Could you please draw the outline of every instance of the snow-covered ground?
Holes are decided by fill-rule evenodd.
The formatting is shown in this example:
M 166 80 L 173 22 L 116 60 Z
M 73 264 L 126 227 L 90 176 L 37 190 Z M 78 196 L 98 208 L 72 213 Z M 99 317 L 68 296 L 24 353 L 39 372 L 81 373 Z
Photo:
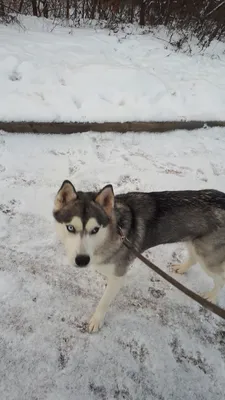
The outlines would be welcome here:
M 27 29 L 20 29 L 16 26 L 0 26 L 0 120 L 71 121 L 128 121 L 135 120 L 224 119 L 225 97 L 225 45 L 213 43 L 205 56 L 200 55 L 197 48 L 193 56 L 176 53 L 173 47 L 168 44 L 165 35 L 161 35 L 162 41 L 150 34 L 144 35 L 119 33 L 114 35 L 105 30 L 86 28 L 75 29 L 58 27 L 54 28 L 51 22 L 24 16 L 22 23 Z
M 85 330 L 85 323 L 91 315 L 104 289 L 104 280 L 90 269 L 83 271 L 68 266 L 63 250 L 56 240 L 53 228 L 52 208 L 54 196 L 64 178 L 70 178 L 79 190 L 96 189 L 107 183 L 112 183 L 116 193 L 134 190 L 150 190 L 215 188 L 225 191 L 225 170 L 224 163 L 225 141 L 225 128 L 191 132 L 178 132 L 171 134 L 127 134 L 121 135 L 88 133 L 68 136 L 45 136 L 0 134 L 0 315 L 0 400 L 210 400 L 220 400 L 224 398 L 225 388 L 225 329 L 222 320 L 201 309 L 198 305 L 155 275 L 139 261 L 135 261 L 128 274 L 126 284 L 111 307 L 102 330 L 97 334 L 90 335 Z M 172 245 L 150 250 L 149 257 L 165 270 L 170 271 L 169 263 L 186 256 L 182 245 Z M 207 290 L 212 283 L 199 266 L 194 266 L 186 276 L 178 277 L 182 282 L 198 292 Z M 225 306 L 225 289 L 219 298 L 220 306 Z

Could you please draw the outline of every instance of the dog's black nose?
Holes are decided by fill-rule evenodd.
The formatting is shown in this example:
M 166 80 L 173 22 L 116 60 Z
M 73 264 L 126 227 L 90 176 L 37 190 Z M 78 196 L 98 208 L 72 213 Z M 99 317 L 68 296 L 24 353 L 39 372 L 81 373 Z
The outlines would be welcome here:
M 75 259 L 75 262 L 78 267 L 84 267 L 88 265 L 90 261 L 90 259 L 89 255 L 77 255 Z

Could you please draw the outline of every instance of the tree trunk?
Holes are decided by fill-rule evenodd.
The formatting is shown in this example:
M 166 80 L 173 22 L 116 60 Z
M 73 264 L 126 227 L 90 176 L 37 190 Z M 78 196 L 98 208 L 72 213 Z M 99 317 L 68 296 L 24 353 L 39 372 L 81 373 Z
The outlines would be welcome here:
M 45 0 L 44 4 L 43 5 L 43 15 L 47 20 L 48 18 L 48 10 L 49 12 L 47 0 Z
M 20 0 L 18 11 L 20 14 L 22 11 L 24 0 Z
M 66 19 L 69 20 L 70 14 L 70 0 L 67 0 L 66 3 Z
M 91 14 L 90 18 L 93 19 L 95 18 L 96 8 L 97 8 L 98 0 L 93 0 L 93 6 L 92 4 Z
M 82 11 L 82 19 L 86 18 L 85 17 L 85 0 L 83 0 Z
M 77 8 L 78 10 L 77 4 L 77 0 L 75 0 L 73 5 L 74 9 L 74 18 L 78 17 L 77 16 Z
M 38 16 L 37 7 L 37 5 L 36 0 L 31 0 L 33 12 L 33 16 Z
M 141 0 L 140 9 L 140 18 L 139 22 L 140 26 L 145 26 L 145 9 L 146 7 L 145 0 Z
M 130 17 L 130 22 L 132 25 L 134 18 L 134 0 L 131 0 L 131 4 Z
M 0 17 L 4 17 L 5 15 L 5 9 L 3 0 L 0 0 Z

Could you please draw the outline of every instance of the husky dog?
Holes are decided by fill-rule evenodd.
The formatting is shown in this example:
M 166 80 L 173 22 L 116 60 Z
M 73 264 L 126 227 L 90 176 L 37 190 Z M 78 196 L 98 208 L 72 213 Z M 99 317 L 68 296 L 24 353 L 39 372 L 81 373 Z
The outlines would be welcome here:
M 99 272 L 108 278 L 107 287 L 89 323 L 89 332 L 96 332 L 101 328 L 108 307 L 124 283 L 124 277 L 130 264 L 134 261 L 135 257 L 123 244 L 118 230 L 120 226 L 123 233 L 138 251 L 143 252 L 149 248 L 163 244 L 181 242 L 187 242 L 189 253 L 189 259 L 184 263 L 172 267 L 175 271 L 182 274 L 198 261 L 207 273 L 214 281 L 214 288 L 209 292 L 204 294 L 206 299 L 215 302 L 220 289 L 225 285 L 225 194 L 215 190 L 150 192 L 151 193 L 132 192 L 114 196 L 113 187 L 109 184 L 97 193 L 76 191 L 71 181 L 65 180 L 56 195 L 53 214 L 56 221 L 57 230 L 62 241 L 71 265 L 81 268 L 91 265 Z

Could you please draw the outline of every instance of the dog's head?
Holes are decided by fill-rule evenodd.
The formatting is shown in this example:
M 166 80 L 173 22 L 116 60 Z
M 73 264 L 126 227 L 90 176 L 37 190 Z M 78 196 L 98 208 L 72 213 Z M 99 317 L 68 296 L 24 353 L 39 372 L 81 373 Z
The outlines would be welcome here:
M 114 203 L 114 197 L 112 185 L 107 185 L 99 193 L 89 192 L 77 192 L 70 181 L 65 179 L 55 198 L 53 214 L 57 224 L 57 230 L 61 239 L 64 244 L 70 263 L 79 267 L 84 267 L 88 266 L 98 249 L 102 247 L 110 235 L 110 222 L 112 218 Z

